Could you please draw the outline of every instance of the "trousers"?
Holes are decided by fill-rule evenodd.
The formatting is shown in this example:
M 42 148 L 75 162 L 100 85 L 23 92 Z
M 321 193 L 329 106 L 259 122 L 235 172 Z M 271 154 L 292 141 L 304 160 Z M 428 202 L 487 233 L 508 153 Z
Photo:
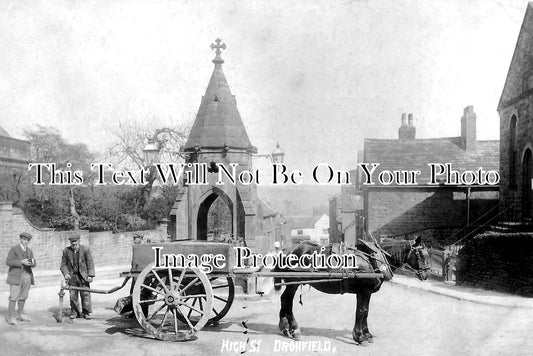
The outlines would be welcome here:
M 21 280 L 20 284 L 10 284 L 10 291 L 9 300 L 12 301 L 18 301 L 16 300 L 24 301 L 27 299 L 31 285 L 31 275 L 27 273 L 23 272 L 21 275 Z
M 78 294 L 81 298 L 81 307 L 82 305 L 81 313 L 86 314 L 92 313 L 91 301 L 91 297 L 90 292 L 74 290 L 69 290 L 70 302 L 71 311 L 76 313 L 80 316 L 80 310 L 78 300 Z M 89 282 L 84 281 L 78 273 L 73 273 L 71 276 L 70 283 L 68 283 L 72 286 L 79 287 L 85 287 L 90 288 Z

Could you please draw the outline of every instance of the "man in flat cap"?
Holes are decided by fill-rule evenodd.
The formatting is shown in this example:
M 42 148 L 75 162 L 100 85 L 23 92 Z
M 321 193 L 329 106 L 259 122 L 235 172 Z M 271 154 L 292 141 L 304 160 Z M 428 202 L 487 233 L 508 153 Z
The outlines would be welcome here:
M 9 267 L 7 278 L 7 282 L 10 286 L 8 314 L 6 320 L 11 325 L 15 325 L 15 308 L 18 301 L 18 309 L 17 320 L 28 322 L 32 320 L 24 313 L 24 305 L 29 293 L 30 286 L 34 284 L 34 279 L 32 269 L 36 264 L 32 250 L 27 246 L 33 235 L 26 232 L 19 234 L 20 243 L 9 250 L 8 255 L 6 259 L 6 263 Z
M 94 264 L 92 255 L 88 247 L 80 244 L 80 235 L 76 234 L 69 237 L 70 245 L 63 250 L 61 265 L 60 269 L 66 281 L 69 286 L 90 288 L 90 284 L 95 276 Z M 70 319 L 82 317 L 85 319 L 90 319 L 90 313 L 92 313 L 91 302 L 91 296 L 88 291 L 69 290 L 71 311 Z M 81 302 L 82 308 L 80 312 L 78 301 L 78 294 L 81 294 Z

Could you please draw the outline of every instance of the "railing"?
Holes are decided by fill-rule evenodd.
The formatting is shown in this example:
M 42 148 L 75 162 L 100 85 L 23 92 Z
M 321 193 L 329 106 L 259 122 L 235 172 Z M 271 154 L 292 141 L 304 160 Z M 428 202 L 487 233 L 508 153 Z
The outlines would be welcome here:
M 460 242 L 464 243 L 464 241 L 474 236 L 485 231 L 492 224 L 496 221 L 496 222 L 500 221 L 500 217 L 505 214 L 510 210 L 512 206 L 510 205 L 499 211 L 499 204 L 483 214 L 479 217 L 470 225 L 465 227 L 453 236 L 457 238 L 463 234 L 463 236 L 455 241 L 451 246 L 459 245 Z M 483 223 L 479 225 L 476 223 L 483 221 Z M 499 212 L 495 215 L 494 212 L 497 211 Z M 494 213 L 494 216 L 489 215 Z

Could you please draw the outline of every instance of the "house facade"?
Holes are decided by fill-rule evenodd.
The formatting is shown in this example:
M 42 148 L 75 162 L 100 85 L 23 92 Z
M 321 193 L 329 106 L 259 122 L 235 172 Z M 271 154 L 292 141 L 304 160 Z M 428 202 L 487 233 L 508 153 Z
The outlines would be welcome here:
M 4 129 L 0 127 L 0 200 L 6 200 L 15 201 L 18 199 L 17 194 L 17 188 L 21 183 L 24 175 L 27 171 L 30 158 L 30 142 L 24 140 L 16 139 L 10 136 Z
M 347 246 L 352 246 L 368 232 L 376 238 L 384 236 L 393 237 L 419 235 L 425 237 L 432 245 L 443 246 L 460 237 L 459 234 L 473 229 L 486 223 L 488 219 L 498 213 L 499 188 L 497 181 L 499 166 L 499 142 L 495 140 L 485 141 L 477 139 L 476 131 L 477 117 L 472 106 L 467 106 L 460 120 L 461 136 L 421 139 L 416 137 L 416 129 L 413 115 L 402 114 L 400 126 L 397 139 L 365 139 L 363 151 L 360 155 L 358 167 L 353 179 L 354 189 L 344 189 L 335 204 L 347 202 L 347 206 L 352 205 L 345 219 L 336 217 L 337 234 Z M 480 171 L 490 172 L 490 184 L 478 184 L 473 177 Z M 354 236 L 342 233 L 359 226 L 354 231 Z M 371 181 L 367 180 L 369 173 L 373 168 Z M 363 164 L 367 168 L 367 173 L 362 168 Z M 363 209 L 358 209 L 358 200 Z M 420 172 L 413 176 L 412 172 Z M 466 178 L 466 184 L 461 178 Z
M 303 241 L 307 240 L 316 242 L 325 245 L 329 245 L 330 221 L 328 215 L 324 214 L 318 217 L 316 216 L 288 216 L 287 219 L 291 229 L 291 237 L 292 245 L 294 246 Z

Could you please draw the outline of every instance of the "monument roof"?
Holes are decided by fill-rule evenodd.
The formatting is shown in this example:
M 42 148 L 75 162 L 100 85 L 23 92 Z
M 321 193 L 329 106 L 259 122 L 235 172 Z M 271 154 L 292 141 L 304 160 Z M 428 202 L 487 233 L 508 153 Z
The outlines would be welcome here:
M 215 66 L 205 93 L 203 97 L 194 123 L 191 129 L 187 142 L 182 148 L 184 150 L 191 150 L 198 146 L 201 147 L 220 148 L 224 147 L 257 150 L 252 146 L 238 110 L 235 97 L 231 92 L 222 68 L 224 61 L 220 56 L 220 49 L 225 49 L 225 44 L 220 44 L 220 39 L 216 39 L 217 45 L 212 44 L 211 48 L 216 50 L 216 56 L 213 60 Z

